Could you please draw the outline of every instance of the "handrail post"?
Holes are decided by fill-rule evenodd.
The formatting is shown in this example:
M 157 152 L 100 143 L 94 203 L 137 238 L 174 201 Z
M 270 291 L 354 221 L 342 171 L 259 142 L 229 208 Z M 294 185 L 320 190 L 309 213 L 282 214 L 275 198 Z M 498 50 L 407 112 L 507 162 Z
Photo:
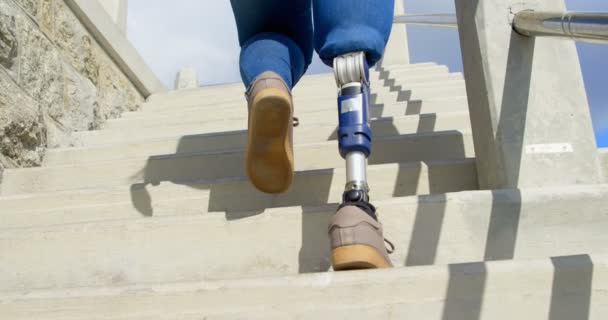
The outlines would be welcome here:
M 545 38 L 528 38 L 514 32 L 510 20 L 517 11 L 528 9 L 550 11 L 565 11 L 564 0 L 532 0 L 523 5 L 517 0 L 455 0 L 460 36 L 466 85 L 476 153 L 479 182 L 482 189 L 541 187 L 601 183 L 603 179 L 578 56 L 574 42 Z
M 408 39 L 405 25 L 394 24 L 392 30 L 391 35 L 387 44 L 381 65 L 383 68 L 384 66 L 410 64 Z M 395 16 L 402 15 L 404 14 L 404 9 L 403 0 L 396 0 L 394 12 Z

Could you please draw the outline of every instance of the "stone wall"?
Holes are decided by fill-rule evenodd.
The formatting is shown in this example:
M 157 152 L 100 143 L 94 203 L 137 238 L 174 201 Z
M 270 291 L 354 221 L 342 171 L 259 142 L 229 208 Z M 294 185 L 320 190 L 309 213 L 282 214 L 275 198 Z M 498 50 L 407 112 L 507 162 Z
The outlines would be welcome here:
M 36 166 L 41 164 L 46 148 L 71 146 L 71 134 L 76 131 L 99 129 L 107 119 L 119 117 L 122 112 L 137 110 L 144 98 L 93 38 L 63 0 L 0 0 L 0 172 L 3 168 Z

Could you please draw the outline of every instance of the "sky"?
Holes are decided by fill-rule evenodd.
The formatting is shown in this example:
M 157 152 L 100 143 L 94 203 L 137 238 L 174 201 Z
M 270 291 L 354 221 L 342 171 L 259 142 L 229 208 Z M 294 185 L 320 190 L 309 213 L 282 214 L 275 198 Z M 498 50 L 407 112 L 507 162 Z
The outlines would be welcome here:
M 169 88 L 173 88 L 177 71 L 183 67 L 191 67 L 197 69 L 200 85 L 207 85 L 240 82 L 238 63 L 239 51 L 237 34 L 229 0 L 202 1 L 198 0 L 129 0 L 128 37 L 160 80 Z M 608 81 L 608 45 L 578 43 L 577 46 L 591 110 L 598 146 L 608 148 L 608 92 L 605 88 Z M 408 26 L 411 63 L 434 61 L 448 66 L 452 72 L 462 72 L 462 63 L 460 53 L 458 34 L 455 29 L 415 26 Z M 406 13 L 455 13 L 454 0 L 405 0 Z M 608 12 L 608 0 L 565 0 L 569 11 L 599 11 Z M 308 73 L 330 72 L 330 70 L 315 57 Z

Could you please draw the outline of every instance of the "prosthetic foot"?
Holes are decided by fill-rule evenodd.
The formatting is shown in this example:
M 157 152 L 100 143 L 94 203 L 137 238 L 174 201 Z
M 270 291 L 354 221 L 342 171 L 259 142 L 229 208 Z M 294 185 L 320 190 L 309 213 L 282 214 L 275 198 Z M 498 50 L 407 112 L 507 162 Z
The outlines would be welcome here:
M 272 72 L 265 72 L 255 80 L 248 94 L 248 105 L 249 111 L 248 132 L 246 156 L 246 172 L 253 185 L 261 191 L 268 193 L 281 193 L 286 191 L 292 183 L 294 172 L 293 145 L 293 104 L 291 94 L 288 87 L 279 75 Z
M 375 207 L 370 203 L 369 190 L 367 179 L 367 158 L 371 155 L 372 134 L 369 122 L 369 70 L 364 52 L 358 52 L 340 56 L 334 59 L 334 70 L 339 91 L 338 103 L 339 119 L 338 141 L 341 155 L 346 161 L 346 173 L 347 179 L 342 204 L 330 223 L 329 234 L 331 241 L 331 257 L 334 270 L 345 270 L 393 267 L 388 255 L 394 249 L 390 243 L 391 249 L 386 249 L 382 226 L 378 219 Z

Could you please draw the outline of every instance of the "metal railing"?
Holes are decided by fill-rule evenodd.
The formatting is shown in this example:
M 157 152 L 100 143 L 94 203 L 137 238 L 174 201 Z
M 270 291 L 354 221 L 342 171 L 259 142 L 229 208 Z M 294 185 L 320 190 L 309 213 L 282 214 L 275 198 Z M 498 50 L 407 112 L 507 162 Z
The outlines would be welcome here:
M 532 37 L 546 36 L 568 38 L 579 41 L 598 43 L 608 43 L 608 13 L 583 13 L 573 12 L 569 13 L 553 12 L 546 12 L 526 10 L 516 14 L 513 20 L 513 28 L 521 35 Z M 457 17 L 453 14 L 415 14 L 411 15 L 405 15 L 395 16 L 394 23 L 405 24 L 457 28 Z
M 410 15 L 403 15 L 395 16 L 393 22 L 399 24 L 407 24 L 416 25 L 431 26 L 442 27 L 457 28 L 457 20 L 455 15 L 451 14 L 412 14 Z
M 578 41 L 601 43 L 608 43 L 608 13 L 569 13 L 549 12 L 523 11 L 516 14 L 513 23 L 514 29 L 520 34 L 531 37 L 543 36 L 562 37 L 566 37 Z

